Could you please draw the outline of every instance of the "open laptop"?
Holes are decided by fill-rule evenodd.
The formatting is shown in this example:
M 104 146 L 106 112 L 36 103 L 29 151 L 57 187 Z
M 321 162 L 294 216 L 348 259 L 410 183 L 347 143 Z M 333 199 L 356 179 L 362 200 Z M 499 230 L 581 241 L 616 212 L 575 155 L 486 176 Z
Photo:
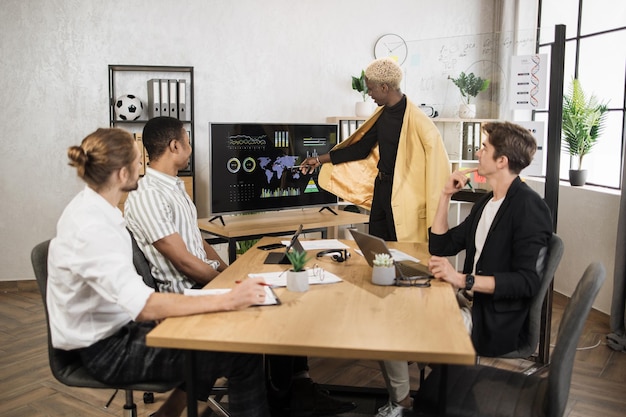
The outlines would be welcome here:
M 296 251 L 301 252 L 305 251 L 298 239 L 298 237 L 302 231 L 302 223 L 292 237 L 289 244 L 286 248 L 284 252 L 270 252 L 265 259 L 264 264 L 290 264 L 290 262 L 286 255 L 292 248 Z
M 387 254 L 393 257 L 384 240 L 378 237 L 374 236 L 351 229 L 349 229 L 363 255 L 371 267 L 373 263 L 376 254 Z M 412 279 L 419 278 L 427 278 L 432 276 L 427 266 L 418 262 L 407 260 L 395 261 L 397 279 L 398 278 Z

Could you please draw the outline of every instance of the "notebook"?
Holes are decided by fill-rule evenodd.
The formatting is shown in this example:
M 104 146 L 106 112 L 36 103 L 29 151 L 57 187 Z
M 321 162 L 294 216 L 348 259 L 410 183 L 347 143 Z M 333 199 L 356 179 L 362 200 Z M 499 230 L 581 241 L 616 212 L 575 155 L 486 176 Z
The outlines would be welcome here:
M 290 262 L 286 255 L 292 248 L 296 251 L 301 252 L 305 251 L 298 239 L 298 237 L 302 231 L 303 226 L 301 224 L 291 239 L 290 244 L 286 247 L 284 252 L 270 252 L 265 259 L 264 264 L 290 264 Z
M 363 255 L 371 267 L 373 263 L 376 254 L 385 254 L 392 255 L 384 240 L 378 237 L 374 236 L 351 229 L 349 229 Z M 397 278 L 423 278 L 432 276 L 427 266 L 418 262 L 407 260 L 395 261 Z

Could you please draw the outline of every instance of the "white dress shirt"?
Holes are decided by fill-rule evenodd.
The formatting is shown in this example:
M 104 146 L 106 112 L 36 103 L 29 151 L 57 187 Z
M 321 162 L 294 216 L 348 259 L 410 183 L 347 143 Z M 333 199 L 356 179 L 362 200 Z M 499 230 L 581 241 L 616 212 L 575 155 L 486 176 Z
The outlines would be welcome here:
M 170 292 L 183 293 L 186 288 L 191 288 L 196 283 L 183 274 L 153 246 L 154 242 L 175 233 L 180 235 L 190 253 L 216 269 L 220 266 L 218 261 L 208 259 L 204 246 L 204 242 L 197 223 L 197 211 L 193 202 L 185 190 L 184 183 L 180 178 L 171 176 L 148 167 L 146 173 L 139 181 L 138 189 L 130 193 L 125 203 L 124 215 L 133 234 L 139 246 L 146 256 L 151 266 L 151 271 L 161 292 Z
M 113 206 L 89 187 L 85 187 L 67 206 L 57 224 L 57 236 L 51 241 L 48 257 L 47 303 L 50 322 L 52 343 L 54 347 L 67 350 L 86 347 L 117 332 L 123 326 L 137 317 L 154 291 L 143 282 L 142 277 L 138 275 L 132 261 L 132 245 L 125 221 L 119 209 Z

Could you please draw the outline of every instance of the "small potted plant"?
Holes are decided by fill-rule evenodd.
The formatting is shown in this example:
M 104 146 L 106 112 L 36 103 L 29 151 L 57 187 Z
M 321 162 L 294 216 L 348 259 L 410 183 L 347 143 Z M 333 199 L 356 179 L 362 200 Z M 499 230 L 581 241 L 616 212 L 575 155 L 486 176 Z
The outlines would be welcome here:
M 373 262 L 372 279 L 372 283 L 378 285 L 393 285 L 395 281 L 396 273 L 393 258 L 389 256 L 389 254 L 384 253 L 382 254 L 376 254 Z
M 361 117 L 369 117 L 372 112 L 372 108 L 371 104 L 368 100 L 369 96 L 365 76 L 364 70 L 362 70 L 360 77 L 352 76 L 352 89 L 360 93 L 362 97 L 363 101 L 356 102 L 355 109 L 356 116 Z
M 582 168 L 583 157 L 588 154 L 596 143 L 604 128 L 608 109 L 607 105 L 599 102 L 593 94 L 588 98 L 585 94 L 578 79 L 573 78 L 568 93 L 563 97 L 562 134 L 564 146 L 570 155 L 570 184 L 574 186 L 581 186 L 586 183 L 587 171 Z
M 474 118 L 476 115 L 476 108 L 475 104 L 470 103 L 472 97 L 476 97 L 481 92 L 489 88 L 490 80 L 475 76 L 475 74 L 471 73 L 466 74 L 462 71 L 457 78 L 448 77 L 459 89 L 464 101 L 459 108 L 459 116 L 462 118 Z
M 306 251 L 298 251 L 294 250 L 287 253 L 286 255 L 292 266 L 292 267 L 287 273 L 287 288 L 289 291 L 304 292 L 309 289 L 309 279 L 308 281 L 309 272 L 303 267 L 309 259 Z

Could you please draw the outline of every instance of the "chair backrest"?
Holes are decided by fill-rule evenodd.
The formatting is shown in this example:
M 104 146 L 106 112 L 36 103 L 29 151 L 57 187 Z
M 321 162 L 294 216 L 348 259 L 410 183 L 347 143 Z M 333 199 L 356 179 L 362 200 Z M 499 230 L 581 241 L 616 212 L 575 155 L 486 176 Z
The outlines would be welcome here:
M 151 272 L 151 267 L 142 250 L 140 249 L 132 232 L 129 229 L 129 233 L 131 237 L 133 253 L 133 263 L 139 275 L 141 275 L 145 284 L 151 287 L 151 288 L 158 289 L 156 281 Z
M 75 352 L 56 349 L 52 346 L 50 331 L 50 326 L 47 305 L 47 280 L 48 276 L 47 263 L 50 239 L 40 243 L 34 247 L 31 253 L 31 261 L 37 282 L 42 298 L 45 313 L 48 337 L 48 346 L 49 366 L 54 377 L 62 383 L 66 385 L 74 386 L 77 384 L 70 377 L 76 370 L 82 367 L 82 363 L 79 355 Z
M 560 237 L 553 233 L 547 249 L 547 254 L 543 268 L 543 273 L 540 274 L 541 280 L 540 287 L 537 293 L 531 302 L 528 321 L 529 323 L 529 331 L 526 344 L 517 350 L 508 353 L 501 356 L 503 358 L 527 358 L 534 354 L 538 346 L 541 332 L 542 312 L 544 301 L 554 277 L 554 275 L 562 257 L 564 250 L 564 246 Z
M 578 341 L 593 303 L 605 279 L 606 273 L 604 266 L 598 262 L 589 264 L 578 284 L 564 312 L 558 331 L 556 345 L 553 352 L 548 379 L 548 394 L 546 398 L 547 404 L 548 416 L 559 417 L 563 415 L 568 399 L 574 362 Z
M 166 392 L 177 386 L 180 382 L 164 381 L 141 382 L 134 384 L 126 384 L 114 386 L 100 382 L 91 376 L 83 366 L 80 356 L 76 351 L 67 351 L 53 347 L 50 334 L 50 325 L 47 307 L 47 282 L 48 274 L 47 263 L 50 239 L 35 246 L 31 253 L 31 261 L 43 302 L 47 327 L 48 339 L 49 366 L 54 377 L 60 382 L 68 386 L 92 388 L 115 388 L 127 390 L 127 406 L 130 392 L 130 400 L 132 404 L 132 390 L 140 390 L 152 392 Z M 144 255 L 139 249 L 139 254 Z

